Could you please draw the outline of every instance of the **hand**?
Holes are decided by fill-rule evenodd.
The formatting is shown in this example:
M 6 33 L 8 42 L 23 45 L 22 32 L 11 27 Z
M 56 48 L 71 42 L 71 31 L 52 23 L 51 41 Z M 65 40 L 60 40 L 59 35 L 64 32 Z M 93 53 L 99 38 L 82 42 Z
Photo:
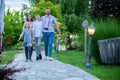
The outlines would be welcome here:
M 32 41 L 34 42 L 35 39 L 33 37 Z
M 59 32 L 58 37 L 61 37 L 61 34 Z
M 18 43 L 19 41 L 21 39 L 18 39 Z

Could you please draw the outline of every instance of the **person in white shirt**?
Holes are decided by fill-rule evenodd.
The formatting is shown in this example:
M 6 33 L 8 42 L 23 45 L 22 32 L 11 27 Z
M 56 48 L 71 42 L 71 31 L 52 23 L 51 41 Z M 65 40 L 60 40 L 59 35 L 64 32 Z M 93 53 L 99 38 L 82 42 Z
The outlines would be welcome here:
M 39 14 L 35 14 L 35 20 L 33 24 L 33 32 L 34 36 L 33 40 L 35 41 L 35 45 L 36 55 L 36 60 L 38 60 L 42 59 L 41 50 L 41 43 L 43 35 L 43 30 L 42 21 L 40 21 L 40 15 Z

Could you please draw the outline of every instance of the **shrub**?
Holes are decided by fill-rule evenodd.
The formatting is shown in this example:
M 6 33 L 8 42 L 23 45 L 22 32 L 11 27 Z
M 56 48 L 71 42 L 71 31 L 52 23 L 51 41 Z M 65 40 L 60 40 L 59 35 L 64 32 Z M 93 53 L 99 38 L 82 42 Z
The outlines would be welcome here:
M 5 32 L 3 36 L 3 44 L 4 46 L 2 47 L 6 47 L 11 45 L 15 45 L 16 44 L 20 34 L 22 30 L 22 21 L 20 19 L 20 12 L 14 11 L 16 12 L 12 12 L 8 9 L 6 13 L 5 11 L 4 24 L 5 22 L 4 31 Z
M 99 40 L 111 38 L 118 37 L 120 36 L 120 32 L 119 34 L 120 30 L 120 28 L 119 24 L 116 19 L 109 19 L 105 20 L 96 20 L 95 23 L 96 31 L 94 35 L 93 34 L 92 45 L 92 51 L 93 55 L 95 58 L 97 62 L 101 63 L 100 54 L 97 41 Z

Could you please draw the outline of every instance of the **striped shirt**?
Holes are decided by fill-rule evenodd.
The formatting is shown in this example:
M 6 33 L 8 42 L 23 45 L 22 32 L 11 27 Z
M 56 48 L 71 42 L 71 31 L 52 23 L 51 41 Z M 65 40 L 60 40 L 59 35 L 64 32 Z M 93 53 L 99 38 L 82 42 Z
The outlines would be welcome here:
M 56 22 L 56 21 L 55 17 L 51 15 L 47 16 L 46 15 L 41 18 L 43 26 L 45 28 L 48 28 L 48 30 L 43 29 L 45 30 L 43 31 L 46 32 L 54 32 L 54 25 Z

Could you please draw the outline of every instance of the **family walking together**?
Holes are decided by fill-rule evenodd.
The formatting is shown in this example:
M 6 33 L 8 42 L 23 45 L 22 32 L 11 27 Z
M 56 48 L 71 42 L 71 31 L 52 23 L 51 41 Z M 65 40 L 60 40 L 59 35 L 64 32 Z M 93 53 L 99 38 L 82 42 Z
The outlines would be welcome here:
M 33 49 L 32 42 L 35 42 L 36 59 L 36 60 L 40 60 L 42 59 L 41 50 L 41 42 L 43 37 L 44 39 L 45 55 L 45 59 L 48 60 L 52 60 L 52 45 L 54 41 L 54 26 L 55 26 L 58 32 L 58 37 L 62 36 L 61 35 L 57 22 L 55 17 L 50 14 L 50 8 L 46 8 L 47 9 L 45 11 L 46 15 L 40 18 L 40 15 L 39 14 L 35 14 L 35 19 L 34 21 L 31 14 L 30 16 L 30 14 L 26 16 L 26 20 L 23 26 L 23 28 L 19 38 L 18 41 L 23 37 L 24 38 L 23 45 L 25 48 L 25 52 L 26 62 L 28 61 L 32 61 L 32 58 L 31 60 Z

